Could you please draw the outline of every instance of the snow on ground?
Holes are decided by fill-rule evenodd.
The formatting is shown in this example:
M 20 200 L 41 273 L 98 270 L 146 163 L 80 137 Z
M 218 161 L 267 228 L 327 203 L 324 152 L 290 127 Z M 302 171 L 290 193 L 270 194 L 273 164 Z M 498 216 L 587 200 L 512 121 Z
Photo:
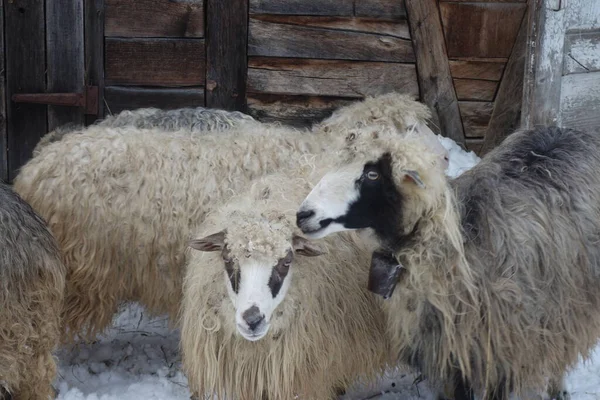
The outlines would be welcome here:
M 179 331 L 169 329 L 166 317 L 150 318 L 137 303 L 124 305 L 116 316 L 112 327 L 93 344 L 81 344 L 60 349 L 58 353 L 59 363 L 59 373 L 55 385 L 58 391 L 58 400 L 190 400 L 186 379 L 181 369 L 181 359 L 178 349 Z M 399 372 L 391 371 L 380 379 L 374 389 L 360 387 L 352 388 L 339 400 L 434 400 L 434 395 L 425 382 L 414 383 L 416 376 Z M 571 400 L 600 400 L 600 345 L 589 362 L 580 364 L 567 378 L 567 388 L 571 393 Z M 480 159 L 472 152 L 466 152 L 450 139 L 438 135 L 439 140 L 449 152 L 450 163 L 447 174 L 454 177 L 476 165 Z

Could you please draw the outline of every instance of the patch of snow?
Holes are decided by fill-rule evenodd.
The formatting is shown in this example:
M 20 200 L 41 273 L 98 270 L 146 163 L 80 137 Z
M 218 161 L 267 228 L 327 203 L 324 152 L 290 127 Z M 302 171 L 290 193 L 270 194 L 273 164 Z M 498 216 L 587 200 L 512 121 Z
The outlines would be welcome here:
M 113 325 L 92 344 L 81 344 L 61 348 L 57 354 L 59 361 L 59 372 L 55 385 L 58 391 L 57 400 L 189 400 L 191 395 L 187 386 L 187 380 L 182 371 L 179 349 L 179 331 L 170 329 L 166 317 L 149 317 L 140 305 L 133 303 L 123 306 L 114 319 Z M 414 383 L 416 376 L 398 371 L 387 372 L 373 388 L 355 385 L 339 400 L 435 400 L 435 395 L 426 382 Z M 568 375 L 566 384 L 573 400 L 600 400 L 600 347 L 594 351 L 590 361 L 580 364 Z M 439 140 L 449 152 L 449 166 L 446 174 L 454 178 L 477 164 L 481 160 L 472 152 L 466 152 L 450 139 L 438 135 Z

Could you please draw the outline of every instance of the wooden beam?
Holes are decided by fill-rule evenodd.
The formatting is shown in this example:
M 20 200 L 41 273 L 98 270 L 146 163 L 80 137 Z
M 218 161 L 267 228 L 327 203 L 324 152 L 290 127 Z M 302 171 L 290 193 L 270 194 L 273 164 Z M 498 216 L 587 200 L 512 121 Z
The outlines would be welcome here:
M 546 126 L 559 124 L 561 82 L 563 73 L 563 63 L 565 28 L 565 17 L 566 11 L 564 7 L 556 12 L 550 6 L 550 0 L 531 0 L 528 22 L 526 65 L 524 84 L 523 106 L 521 120 L 521 126 L 526 129 L 530 129 L 536 126 L 542 125 Z
M 203 0 L 197 0 L 177 1 L 169 0 L 105 0 L 106 5 L 105 12 L 105 29 L 107 37 L 194 37 L 199 38 L 204 37 L 204 19 Z
M 103 118 L 104 114 L 104 8 L 104 0 L 85 0 L 85 22 L 84 26 L 85 32 L 85 81 L 87 85 L 98 87 L 98 116 L 90 115 L 86 116 L 86 124 L 91 124 L 97 119 Z
M 384 63 L 378 62 L 356 62 L 348 61 L 252 57 L 249 62 L 248 79 L 248 91 L 252 93 L 263 93 L 297 95 L 345 97 L 359 99 L 369 95 L 374 96 L 392 91 L 396 91 L 409 94 L 417 97 L 418 90 L 415 64 Z
M 44 0 L 12 0 L 4 3 L 5 19 L 6 72 L 7 86 L 7 99 L 17 93 L 44 93 L 46 89 L 45 71 L 46 67 L 45 46 L 45 35 Z M 38 141 L 47 131 L 47 106 L 43 105 L 16 103 L 7 100 L 8 126 L 9 170 L 9 182 L 15 177 L 19 168 L 31 158 L 32 152 Z
M 487 129 L 493 109 L 493 102 L 471 101 L 459 101 L 459 105 L 466 138 L 483 138 Z
M 8 157 L 7 134 L 6 106 L 5 69 L 5 57 L 4 34 L 4 0 L 0 0 L 0 181 L 8 181 Z
M 106 38 L 105 43 L 105 85 L 131 85 L 170 86 L 194 86 L 203 85 L 205 81 L 205 54 L 204 39 L 149 39 L 145 38 L 135 39 L 126 39 Z M 220 66 L 222 70 L 230 70 L 225 63 Z M 222 47 L 228 46 L 224 42 Z
M 496 81 L 473 79 L 453 79 L 455 89 L 457 98 L 460 101 L 469 101 L 473 100 L 478 101 L 493 101 L 498 87 L 498 82 Z
M 421 95 L 421 100 L 431 108 L 435 125 L 439 127 L 442 135 L 446 136 L 463 145 L 465 141 L 463 128 L 458 103 L 451 76 L 437 1 L 433 0 L 405 0 L 414 47 Z
M 313 0 L 250 0 L 250 13 L 297 15 L 347 16 L 368 17 L 373 17 L 393 19 L 397 19 L 405 17 L 406 13 L 403 1 L 395 0 L 321 0 L 317 1 Z
M 206 107 L 245 111 L 246 103 L 248 24 L 248 0 L 206 0 L 206 25 L 207 29 L 206 42 Z
M 259 56 L 351 60 L 395 62 L 414 62 L 414 51 L 410 40 L 379 33 L 376 24 L 361 24 L 355 19 L 338 20 L 338 25 L 323 25 L 322 18 L 314 17 L 310 18 L 289 16 L 285 17 L 277 16 L 250 17 L 249 28 L 248 51 L 249 56 Z
M 46 48 L 47 70 L 47 91 L 51 93 L 82 93 L 84 88 L 84 27 L 83 0 L 46 0 Z M 84 119 L 82 110 L 78 107 L 48 106 L 48 131 L 52 131 L 57 127 L 70 122 L 82 124 Z
M 523 93 L 523 84 L 525 69 L 525 58 L 527 49 L 527 26 L 528 20 L 526 12 L 521 24 L 517 38 L 500 84 L 494 105 L 492 116 L 489 123 L 480 152 L 480 156 L 484 155 L 502 142 L 505 138 L 516 130 L 520 123 Z

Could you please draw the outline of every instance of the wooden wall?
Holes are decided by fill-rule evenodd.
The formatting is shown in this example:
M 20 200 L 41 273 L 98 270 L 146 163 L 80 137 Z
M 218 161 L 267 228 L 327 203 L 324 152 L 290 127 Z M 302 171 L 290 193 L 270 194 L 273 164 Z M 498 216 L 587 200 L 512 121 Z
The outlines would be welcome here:
M 105 54 L 104 69 L 106 113 L 116 113 L 126 109 L 145 107 L 173 108 L 189 106 L 203 106 L 205 102 L 206 60 L 204 4 L 202 0 L 181 2 L 165 0 L 104 0 L 104 37 Z
M 335 108 L 368 95 L 376 95 L 395 90 L 402 91 L 418 95 L 418 88 L 414 53 L 403 1 L 391 0 L 327 0 L 323 1 L 305 0 L 284 1 L 280 0 L 250 0 L 248 51 L 248 107 L 250 114 L 263 120 L 276 120 L 296 125 L 304 125 L 327 116 Z

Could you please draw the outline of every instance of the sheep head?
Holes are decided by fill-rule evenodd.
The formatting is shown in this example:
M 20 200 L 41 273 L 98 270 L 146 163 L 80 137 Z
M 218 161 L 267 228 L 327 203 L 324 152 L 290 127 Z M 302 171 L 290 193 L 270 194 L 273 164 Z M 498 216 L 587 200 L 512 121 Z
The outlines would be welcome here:
M 224 267 L 225 284 L 236 313 L 235 321 L 238 332 L 248 341 L 255 341 L 264 337 L 269 330 L 271 318 L 275 310 L 284 299 L 291 283 L 294 257 L 299 256 L 315 257 L 325 253 L 319 247 L 304 237 L 295 234 L 279 221 L 270 221 L 261 218 L 253 220 L 245 219 L 232 227 L 190 242 L 190 247 L 196 250 L 208 252 L 220 252 Z

